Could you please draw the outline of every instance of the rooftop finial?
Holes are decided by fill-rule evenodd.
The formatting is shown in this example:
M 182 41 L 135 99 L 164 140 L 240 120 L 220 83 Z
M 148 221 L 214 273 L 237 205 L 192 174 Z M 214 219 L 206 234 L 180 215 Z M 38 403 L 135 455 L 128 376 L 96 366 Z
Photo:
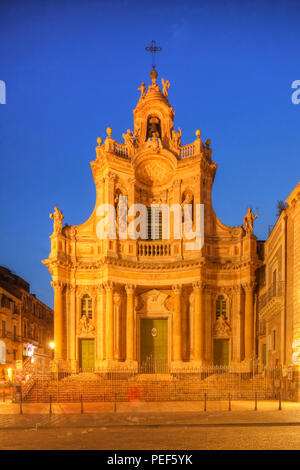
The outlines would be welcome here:
M 154 40 L 152 40 L 150 46 L 148 46 L 145 48 L 147 52 L 151 52 L 152 54 L 152 67 L 154 71 L 156 66 L 155 63 L 155 53 L 159 52 L 163 49 L 162 48 L 156 45 L 156 41 Z

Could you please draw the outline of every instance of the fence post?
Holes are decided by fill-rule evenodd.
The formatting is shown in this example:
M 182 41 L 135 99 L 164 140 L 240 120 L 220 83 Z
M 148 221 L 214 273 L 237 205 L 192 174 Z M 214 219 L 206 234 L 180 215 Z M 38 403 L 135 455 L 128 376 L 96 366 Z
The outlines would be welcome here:
M 3 392 L 3 403 L 5 403 L 5 397 L 6 399 L 5 391 L 4 389 Z
M 52 395 L 50 395 L 49 398 L 49 413 L 51 417 L 52 414 Z
M 229 391 L 228 398 L 228 411 L 231 411 L 231 395 Z
M 281 393 L 281 388 L 279 391 L 279 405 L 278 410 L 282 410 L 282 406 Z
M 116 394 L 114 394 L 114 413 L 118 412 L 117 411 L 116 396 Z
M 85 413 L 84 412 L 83 405 L 83 398 L 81 393 L 80 397 L 81 405 L 81 414 Z
M 257 392 L 255 392 L 255 404 L 254 411 L 257 411 Z
M 205 391 L 204 396 L 204 410 L 206 413 L 207 409 L 207 394 Z
M 22 415 L 23 414 L 22 403 L 22 389 L 21 387 L 20 394 L 20 414 Z

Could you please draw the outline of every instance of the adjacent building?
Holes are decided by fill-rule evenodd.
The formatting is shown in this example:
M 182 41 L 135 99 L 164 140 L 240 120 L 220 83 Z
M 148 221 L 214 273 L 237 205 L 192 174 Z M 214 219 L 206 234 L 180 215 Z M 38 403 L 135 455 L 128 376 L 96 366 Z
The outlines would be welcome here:
M 0 366 L 2 375 L 5 375 L 8 368 L 15 368 L 17 361 L 22 361 L 36 353 L 45 354 L 49 354 L 49 344 L 53 339 L 53 310 L 37 299 L 35 295 L 30 293 L 30 285 L 25 280 L 13 273 L 7 268 L 0 266 Z

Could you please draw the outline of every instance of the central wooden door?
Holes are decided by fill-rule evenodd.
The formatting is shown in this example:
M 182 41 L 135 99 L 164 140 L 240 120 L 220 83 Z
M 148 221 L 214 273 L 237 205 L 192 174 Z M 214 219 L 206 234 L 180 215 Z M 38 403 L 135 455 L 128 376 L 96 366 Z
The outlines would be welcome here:
M 93 371 L 95 367 L 95 356 L 94 339 L 80 339 L 79 348 L 79 356 L 80 370 L 84 372 L 85 371 Z
M 168 319 L 141 319 L 140 328 L 140 373 L 168 373 Z
M 220 365 L 225 366 L 229 365 L 229 340 L 227 339 L 214 339 L 214 365 Z

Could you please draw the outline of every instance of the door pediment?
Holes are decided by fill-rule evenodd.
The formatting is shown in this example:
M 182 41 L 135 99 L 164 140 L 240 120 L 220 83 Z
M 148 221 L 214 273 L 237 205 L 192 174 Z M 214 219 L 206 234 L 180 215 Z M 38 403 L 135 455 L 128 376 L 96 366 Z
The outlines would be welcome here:
M 168 295 L 156 289 L 153 289 L 145 293 L 141 294 L 142 307 L 139 313 L 155 314 L 160 314 L 164 313 L 169 314 L 169 310 L 165 307 L 165 302 L 168 297 Z

